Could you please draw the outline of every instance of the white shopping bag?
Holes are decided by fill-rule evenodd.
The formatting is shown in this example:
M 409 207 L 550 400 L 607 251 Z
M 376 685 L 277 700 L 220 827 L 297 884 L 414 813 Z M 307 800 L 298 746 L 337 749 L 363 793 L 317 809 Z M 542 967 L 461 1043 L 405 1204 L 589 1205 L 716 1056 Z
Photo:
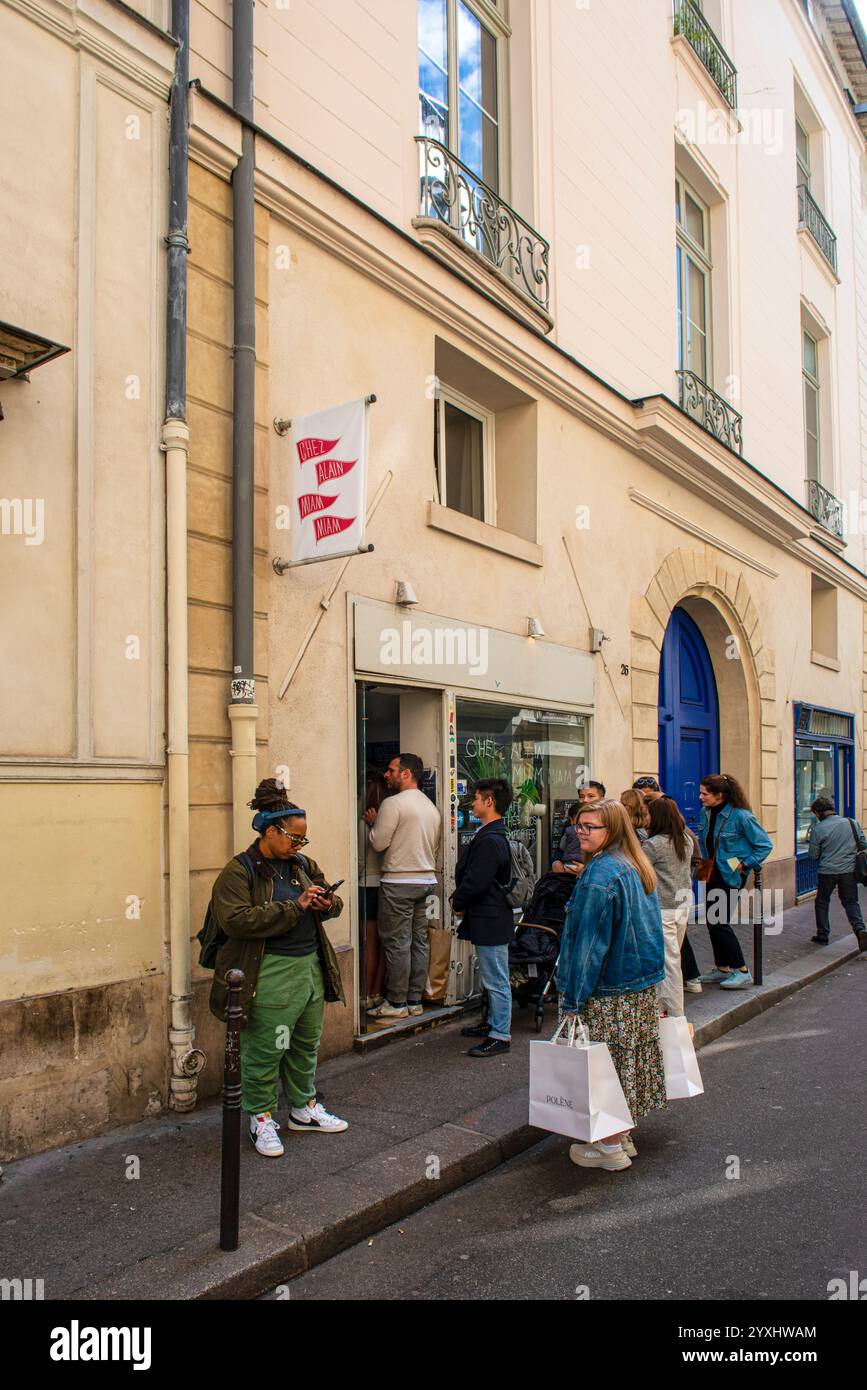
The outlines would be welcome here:
M 593 1142 L 632 1128 L 634 1124 L 608 1048 L 603 1042 L 591 1043 L 581 1022 L 572 1018 L 563 1020 L 550 1041 L 530 1041 L 530 1082 L 529 1123 L 539 1128 L 580 1140 Z M 559 1038 L 569 1024 L 569 1038 Z M 581 1035 L 576 1038 L 576 1023 Z
M 693 1043 L 686 1018 L 682 1016 L 660 1017 L 659 1024 L 666 1084 L 666 1096 L 668 1100 L 693 1097 L 704 1093 L 704 1089 Z

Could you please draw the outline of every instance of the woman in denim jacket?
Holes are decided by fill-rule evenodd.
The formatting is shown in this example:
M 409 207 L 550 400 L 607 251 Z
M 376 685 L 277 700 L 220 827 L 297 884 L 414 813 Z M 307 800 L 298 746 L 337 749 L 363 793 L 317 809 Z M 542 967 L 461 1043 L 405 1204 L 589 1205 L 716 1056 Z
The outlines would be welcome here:
M 642 851 L 625 807 L 609 799 L 581 809 L 576 827 L 585 851 L 585 868 L 568 904 L 556 977 L 564 1014 L 582 1013 L 591 1039 L 607 1043 L 634 1121 L 667 1102 L 660 1042 L 656 985 L 664 978 L 663 929 L 654 871 Z M 628 1134 L 614 1134 L 594 1144 L 572 1144 L 569 1157 L 579 1166 L 618 1171 L 629 1166 L 637 1151 Z
M 772 841 L 751 811 L 745 793 L 737 780 L 726 774 L 712 774 L 702 779 L 700 786 L 702 809 L 699 830 L 699 841 L 702 857 L 714 860 L 711 876 L 707 882 L 706 919 L 714 956 L 714 968 L 699 978 L 704 983 L 718 983 L 722 989 L 745 989 L 753 984 L 753 978 L 746 965 L 740 944 L 731 924 L 732 909 L 737 917 L 739 905 L 738 892 L 745 885 L 750 872 L 761 865 L 773 848 Z

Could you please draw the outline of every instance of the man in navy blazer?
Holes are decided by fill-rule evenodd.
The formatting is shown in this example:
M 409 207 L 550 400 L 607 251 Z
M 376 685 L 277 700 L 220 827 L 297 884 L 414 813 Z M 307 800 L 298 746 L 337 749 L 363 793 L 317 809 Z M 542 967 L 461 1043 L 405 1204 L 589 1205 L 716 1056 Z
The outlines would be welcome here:
M 488 1022 L 462 1031 L 464 1036 L 478 1037 L 482 1040 L 467 1053 L 473 1057 L 490 1057 L 510 1050 L 511 998 L 508 950 L 514 931 L 513 910 L 506 896 L 512 876 L 511 853 L 503 817 L 513 799 L 511 787 L 503 778 L 476 781 L 473 788 L 472 812 L 483 824 L 458 858 L 455 875 L 456 888 L 451 900 L 454 913 L 460 920 L 459 937 L 473 942 L 479 962 L 481 983 L 488 995 Z

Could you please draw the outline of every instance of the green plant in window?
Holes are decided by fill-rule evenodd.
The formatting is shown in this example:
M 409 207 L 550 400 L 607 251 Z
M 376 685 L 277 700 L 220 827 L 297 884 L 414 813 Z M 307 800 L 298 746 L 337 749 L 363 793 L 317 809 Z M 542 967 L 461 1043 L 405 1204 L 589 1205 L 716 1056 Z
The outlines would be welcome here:
M 535 781 L 531 778 L 526 778 L 515 791 L 516 799 L 522 808 L 527 804 L 532 805 L 538 804 L 541 800 L 541 792 Z

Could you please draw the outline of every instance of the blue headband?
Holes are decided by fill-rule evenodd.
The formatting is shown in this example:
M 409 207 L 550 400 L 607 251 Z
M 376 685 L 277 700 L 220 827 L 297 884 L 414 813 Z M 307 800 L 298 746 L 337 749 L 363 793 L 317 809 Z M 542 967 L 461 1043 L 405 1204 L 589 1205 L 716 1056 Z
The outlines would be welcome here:
M 302 808 L 293 807 L 275 811 L 259 812 L 253 817 L 252 828 L 258 832 L 265 830 L 272 823 L 288 818 L 306 817 L 306 811 Z

